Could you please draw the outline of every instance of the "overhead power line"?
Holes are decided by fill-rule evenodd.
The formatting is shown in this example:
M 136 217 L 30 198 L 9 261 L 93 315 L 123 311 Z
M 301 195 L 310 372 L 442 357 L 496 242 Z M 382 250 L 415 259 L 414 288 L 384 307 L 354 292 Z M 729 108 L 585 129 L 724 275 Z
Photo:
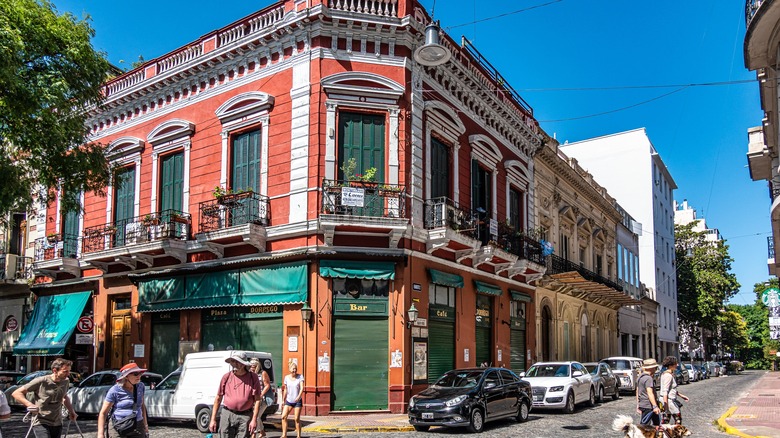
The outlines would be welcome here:
M 444 30 L 449 30 L 470 25 L 493 20 L 520 13 L 535 9 L 540 8 L 564 1 L 562 0 L 555 0 L 549 2 L 505 13 L 494 16 L 484 18 L 461 24 L 445 27 L 444 26 Z

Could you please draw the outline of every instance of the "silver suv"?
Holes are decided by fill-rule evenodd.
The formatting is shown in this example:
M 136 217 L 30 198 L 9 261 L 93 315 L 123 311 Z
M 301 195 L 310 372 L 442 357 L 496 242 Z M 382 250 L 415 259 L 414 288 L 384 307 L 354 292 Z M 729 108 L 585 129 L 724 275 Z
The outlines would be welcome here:
M 620 392 L 636 392 L 636 383 L 641 372 L 641 368 L 643 361 L 641 358 L 624 356 L 618 356 L 616 357 L 609 357 L 601 360 L 600 362 L 605 362 L 611 367 L 613 372 L 620 381 Z

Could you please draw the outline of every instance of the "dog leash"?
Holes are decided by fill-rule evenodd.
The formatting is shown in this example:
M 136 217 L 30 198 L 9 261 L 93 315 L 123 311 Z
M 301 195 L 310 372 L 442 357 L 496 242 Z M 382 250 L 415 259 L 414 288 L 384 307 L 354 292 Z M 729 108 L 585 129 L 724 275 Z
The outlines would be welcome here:
M 30 422 L 30 428 L 29 426 L 26 436 L 25 434 L 25 438 L 29 438 L 32 432 L 33 428 L 36 424 L 37 418 L 37 412 L 36 414 L 32 414 L 28 411 L 25 415 L 22 420 L 23 423 L 28 422 Z

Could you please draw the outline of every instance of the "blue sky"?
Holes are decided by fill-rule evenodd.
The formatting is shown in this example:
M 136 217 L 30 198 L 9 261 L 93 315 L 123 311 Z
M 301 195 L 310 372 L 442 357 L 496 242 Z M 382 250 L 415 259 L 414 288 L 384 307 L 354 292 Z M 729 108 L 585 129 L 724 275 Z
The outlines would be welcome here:
M 726 238 L 734 261 L 732 268 L 743 288 L 731 302 L 739 304 L 753 303 L 752 284 L 767 280 L 767 237 L 771 231 L 769 215 L 770 203 L 766 182 L 751 182 L 747 165 L 747 129 L 762 122 L 757 82 L 685 87 L 654 87 L 658 86 L 755 80 L 755 74 L 745 69 L 742 50 L 745 31 L 744 1 L 680 0 L 657 0 L 650 2 L 622 2 L 603 0 L 526 0 L 491 2 L 471 0 L 437 1 L 434 16 L 457 42 L 464 34 L 530 104 L 545 131 L 563 143 L 644 127 L 678 185 L 674 198 L 680 201 L 685 199 Z M 233 2 L 223 6 L 200 0 L 137 1 L 122 3 L 88 0 L 53 0 L 58 9 L 79 15 L 90 14 L 96 33 L 94 45 L 107 53 L 110 62 L 126 68 L 141 55 L 149 61 L 264 7 L 273 2 Z M 422 1 L 430 13 L 433 0 Z

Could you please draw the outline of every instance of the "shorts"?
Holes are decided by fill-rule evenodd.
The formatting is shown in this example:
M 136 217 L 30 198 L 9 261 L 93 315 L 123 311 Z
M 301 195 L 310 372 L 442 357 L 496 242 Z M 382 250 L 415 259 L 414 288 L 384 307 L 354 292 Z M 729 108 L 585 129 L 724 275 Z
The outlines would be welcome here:
M 295 408 L 301 408 L 302 406 L 302 401 L 294 402 L 296 403 L 289 402 L 285 400 L 284 404 L 286 405 L 284 406 L 289 406 Z

